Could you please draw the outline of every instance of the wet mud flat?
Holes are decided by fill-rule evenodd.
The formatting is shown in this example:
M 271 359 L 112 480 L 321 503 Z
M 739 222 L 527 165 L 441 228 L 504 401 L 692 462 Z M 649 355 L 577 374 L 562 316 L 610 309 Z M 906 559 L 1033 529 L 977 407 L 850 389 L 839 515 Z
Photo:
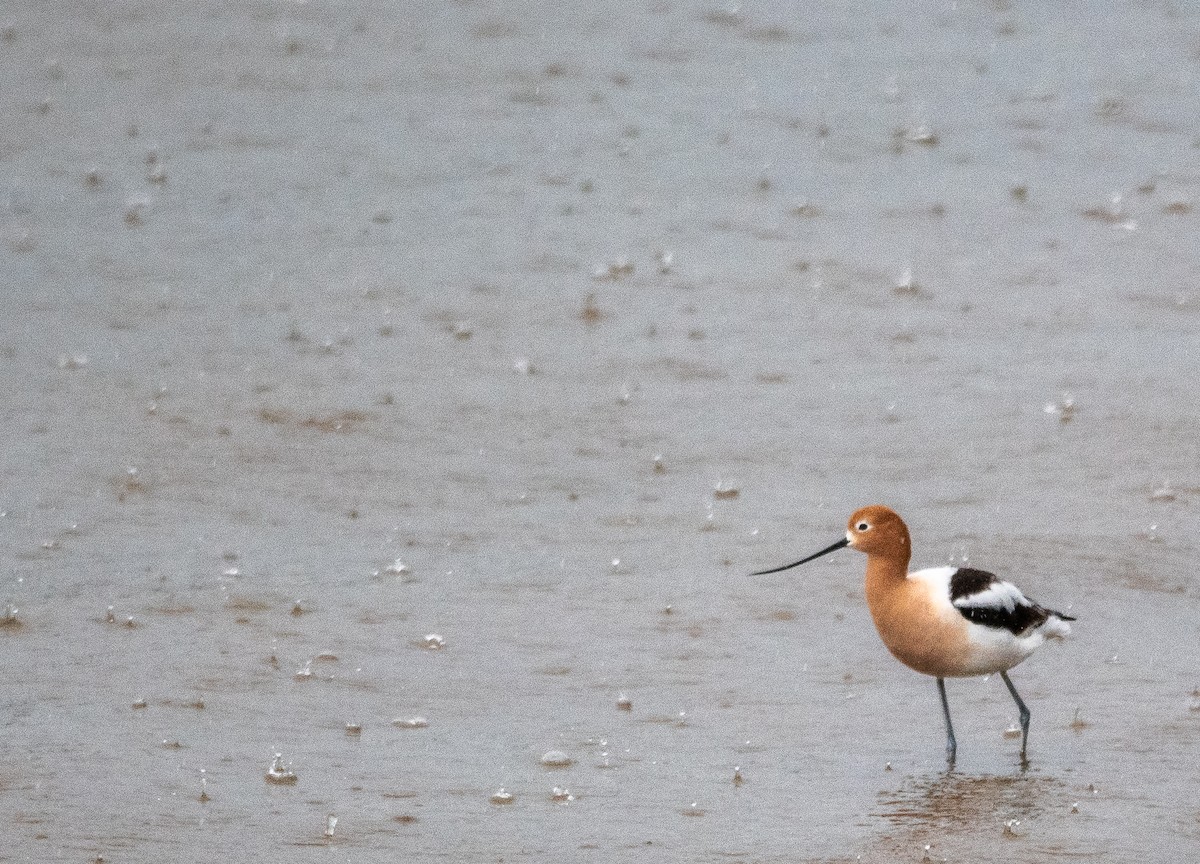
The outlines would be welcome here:
M 1009 4 L 829 6 L 800 18 L 785 4 L 654 3 L 644 7 L 473 3 L 339 6 L 264 2 L 242 5 L 33 3 L 0 12 L 0 419 L 0 861 L 159 861 L 204 851 L 230 861 L 409 855 L 433 860 L 1178 861 L 1200 842 L 1197 544 L 1200 273 L 1196 14 L 1184 5 L 1110 3 L 1089 12 Z M 863 605 L 861 559 L 848 554 L 768 577 L 746 574 L 826 546 L 858 505 L 891 504 L 913 527 L 916 567 L 970 561 L 1079 619 L 1067 643 L 1046 646 L 1012 674 L 1033 714 L 1029 769 L 1020 769 L 1012 703 L 998 679 L 949 681 L 960 758 L 947 773 L 935 687 L 887 657 Z

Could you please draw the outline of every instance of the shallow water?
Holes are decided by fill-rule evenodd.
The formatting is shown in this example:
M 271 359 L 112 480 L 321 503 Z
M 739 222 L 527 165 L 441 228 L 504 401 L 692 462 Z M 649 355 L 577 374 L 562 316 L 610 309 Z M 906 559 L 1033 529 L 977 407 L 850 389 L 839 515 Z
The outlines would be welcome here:
M 1197 520 L 1200 141 L 1200 18 L 1187 4 L 827 4 L 798 18 L 788 4 L 411 3 L 404 5 L 67 3 L 0 8 L 0 411 L 3 417 L 0 602 L 18 609 L 0 630 L 0 861 L 162 861 L 203 848 L 227 861 L 395 855 L 441 860 L 1177 860 L 1200 841 Z M 746 576 L 828 545 L 857 505 L 891 503 L 912 525 L 919 566 L 964 560 L 1016 579 L 1033 597 L 1079 616 L 1072 640 L 1044 648 L 1012 677 L 1033 711 L 1030 769 L 1019 770 L 1011 701 L 997 679 L 950 682 L 960 761 L 946 774 L 935 687 L 887 657 L 863 607 L 860 558 L 848 552 L 784 574 Z M 298 777 L 293 785 L 263 779 L 277 751 Z M 553 749 L 573 760 L 563 768 L 540 762 Z

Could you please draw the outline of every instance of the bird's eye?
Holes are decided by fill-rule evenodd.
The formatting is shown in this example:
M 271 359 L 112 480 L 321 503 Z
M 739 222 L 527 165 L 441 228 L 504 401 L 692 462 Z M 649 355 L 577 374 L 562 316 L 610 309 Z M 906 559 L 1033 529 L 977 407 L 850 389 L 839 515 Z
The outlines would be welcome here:
M 866 522 L 860 522 L 856 527 L 857 530 L 861 532 L 869 529 L 870 525 Z

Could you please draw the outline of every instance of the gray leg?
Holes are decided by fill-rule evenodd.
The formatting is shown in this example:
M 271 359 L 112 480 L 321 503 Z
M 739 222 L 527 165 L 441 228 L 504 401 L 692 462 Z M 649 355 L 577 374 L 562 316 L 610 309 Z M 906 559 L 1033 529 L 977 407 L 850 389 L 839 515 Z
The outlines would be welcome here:
M 1006 672 L 1001 672 L 1000 675 L 1017 705 L 1019 712 L 1020 725 L 1022 730 L 1022 742 L 1020 754 L 1023 762 L 1027 761 L 1026 752 L 1028 733 L 1031 714 L 1029 710 L 1021 698 Z
M 943 711 L 947 737 L 946 748 L 947 761 L 953 766 L 956 754 L 956 742 L 952 726 L 946 693 L 944 679 L 940 678 L 936 678 Z

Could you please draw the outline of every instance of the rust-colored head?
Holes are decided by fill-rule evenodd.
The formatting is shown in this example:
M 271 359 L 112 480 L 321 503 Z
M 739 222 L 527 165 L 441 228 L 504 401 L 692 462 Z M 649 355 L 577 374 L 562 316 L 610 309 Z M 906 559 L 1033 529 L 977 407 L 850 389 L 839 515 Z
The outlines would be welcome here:
M 848 546 L 871 556 L 899 561 L 906 567 L 911 555 L 911 546 L 907 527 L 898 514 L 883 505 L 870 505 L 856 511 L 847 523 L 847 530 L 845 538 L 824 549 L 805 558 L 787 565 L 757 572 L 750 575 L 767 575 L 796 567 Z
M 850 547 L 869 555 L 892 559 L 902 559 L 906 564 L 911 555 L 911 544 L 908 529 L 901 517 L 888 507 L 880 505 L 870 505 L 857 510 L 848 521 L 846 534 Z

